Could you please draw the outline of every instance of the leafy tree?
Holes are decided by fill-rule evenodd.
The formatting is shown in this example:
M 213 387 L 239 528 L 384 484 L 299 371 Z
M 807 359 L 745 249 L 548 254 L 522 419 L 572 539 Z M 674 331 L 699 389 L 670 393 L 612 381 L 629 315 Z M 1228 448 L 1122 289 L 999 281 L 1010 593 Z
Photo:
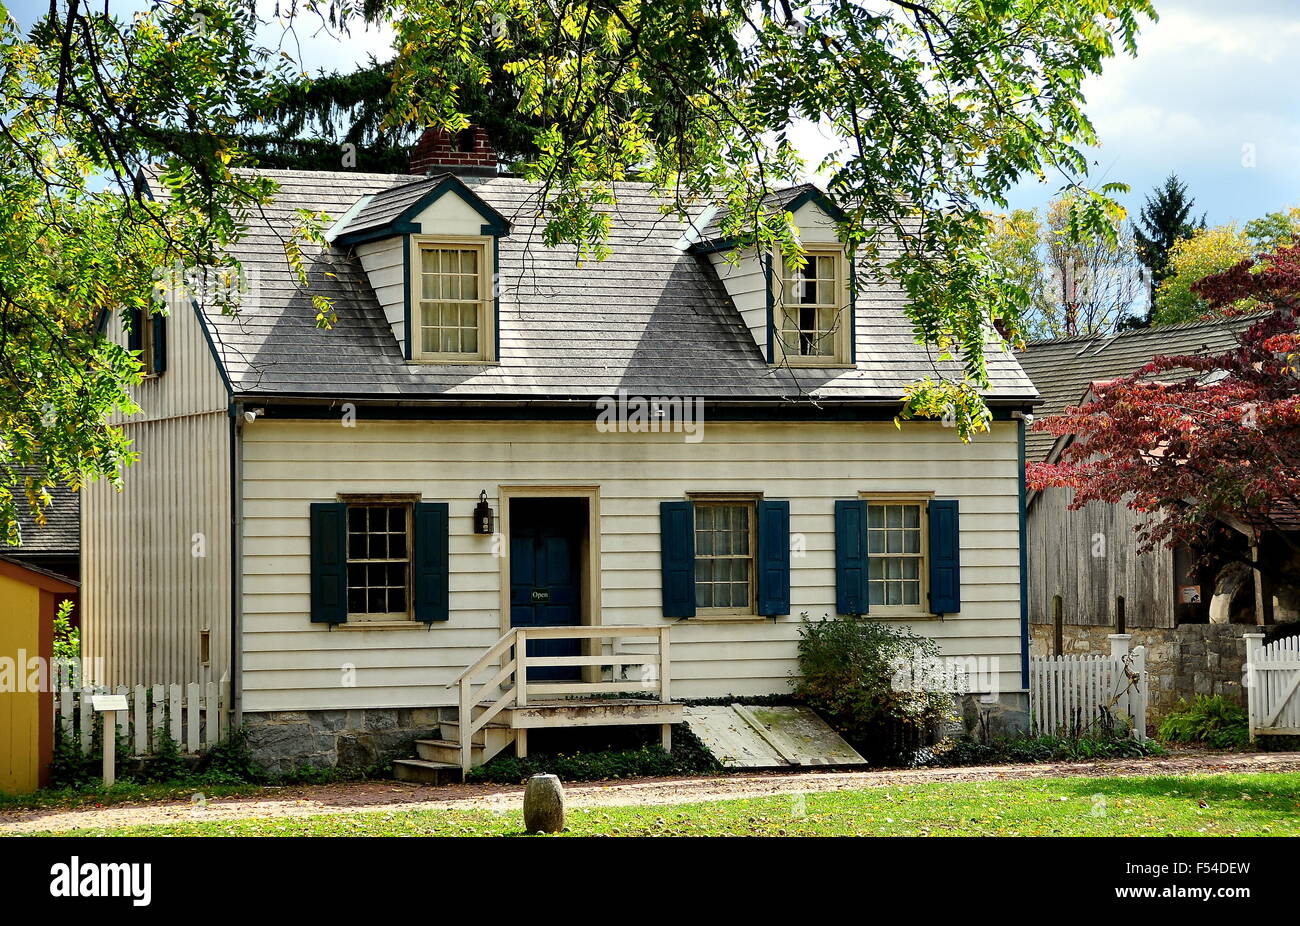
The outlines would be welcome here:
M 1255 254 L 1265 254 L 1294 243 L 1300 235 L 1300 206 L 1272 212 L 1246 223 L 1243 230 Z
M 231 139 L 239 114 L 280 93 L 290 73 L 288 63 L 253 45 L 256 20 L 236 3 L 214 2 L 161 3 L 126 20 L 72 2 L 52 10 L 26 34 L 0 6 L 0 240 L 0 541 L 19 544 L 16 497 L 24 495 L 37 513 L 50 501 L 49 488 L 59 481 L 75 489 L 84 479 L 105 478 L 120 484 L 120 467 L 134 459 L 128 440 L 106 420 L 111 411 L 134 412 L 126 387 L 140 380 L 139 359 L 101 336 L 104 314 L 115 312 L 129 325 L 132 309 L 147 315 L 163 308 L 157 296 L 160 272 L 174 264 L 229 269 L 223 246 L 234 239 L 249 212 L 270 195 L 269 182 L 236 172 L 246 159 Z M 154 202 L 135 191 L 135 177 L 148 162 L 155 162 L 168 196 Z
M 1017 177 L 1057 175 L 1075 197 L 1069 233 L 1113 236 L 1118 207 L 1107 197 L 1123 185 L 1086 189 L 1083 147 L 1097 140 L 1083 109 L 1082 82 L 1120 48 L 1135 54 L 1139 19 L 1155 17 L 1147 0 L 1007 0 L 972 5 L 968 0 L 857 0 L 815 5 L 772 0 L 633 0 L 625 5 L 583 0 L 557 6 L 532 0 L 484 0 L 469 5 L 423 0 L 403 4 L 394 18 L 398 47 L 391 118 L 459 130 L 468 123 L 457 73 L 483 84 L 491 79 L 490 53 L 499 53 L 522 114 L 537 122 L 536 155 L 517 168 L 544 186 L 545 242 L 574 245 L 579 256 L 604 256 L 619 182 L 634 175 L 658 186 L 682 214 L 711 199 L 727 207 L 722 231 L 801 260 L 798 233 L 787 213 L 764 207 L 764 194 L 804 174 L 789 131 L 800 118 L 826 127 L 840 142 L 819 166 L 847 214 L 843 237 L 859 252 L 862 283 L 886 276 L 902 281 L 917 337 L 960 362 L 962 375 L 914 384 L 904 414 L 954 413 L 962 434 L 989 421 L 977 390 L 986 383 L 985 346 L 995 325 L 1017 341 L 1028 296 L 989 258 L 983 202 L 1001 205 Z M 518 44 L 524 35 L 539 40 L 535 51 Z
M 1068 227 L 1071 204 L 1067 197 L 1051 202 L 1044 222 L 1035 210 L 1017 210 L 1008 215 L 993 215 L 989 241 L 990 255 L 1009 279 L 1025 290 L 1030 299 L 1021 317 L 1025 336 L 1031 340 L 1115 331 L 1144 289 L 1142 268 L 1136 257 L 1131 225 L 1116 221 L 1113 238 L 1071 239 Z
M 1204 551 L 1212 548 L 1224 521 L 1235 521 L 1257 531 L 1270 531 L 1294 553 L 1300 553 L 1300 543 L 1288 528 L 1300 501 L 1300 340 L 1295 317 L 1300 307 L 1300 246 L 1291 246 L 1257 260 L 1248 259 L 1202 281 L 1196 288 L 1215 310 L 1249 301 L 1275 311 L 1250 327 L 1235 348 L 1216 356 L 1160 356 L 1132 375 L 1094 387 L 1093 397 L 1082 405 L 1036 423 L 1035 428 L 1075 438 L 1056 464 L 1029 464 L 1028 481 L 1033 488 L 1073 487 L 1074 509 L 1093 501 L 1120 503 L 1151 515 L 1138 529 L 1143 550 L 1181 543 Z M 1295 580 L 1280 566 L 1242 560 L 1281 581 Z
M 519 171 L 543 184 L 547 245 L 571 245 L 579 256 L 603 257 L 621 183 L 633 175 L 656 185 L 682 213 L 711 200 L 728 207 L 724 231 L 801 260 L 798 232 L 787 213 L 765 207 L 767 192 L 804 174 L 789 131 L 799 119 L 823 124 L 841 140 L 821 166 L 848 215 L 844 231 L 864 278 L 892 276 L 904 285 L 918 338 L 957 361 L 958 373 L 914 385 L 906 414 L 954 414 L 961 435 L 987 425 L 985 346 L 996 324 L 1018 341 L 1026 293 L 1003 277 L 988 255 L 984 202 L 1005 207 L 1005 194 L 1025 174 L 1058 176 L 1077 204 L 1067 223 L 1072 236 L 1113 235 L 1118 184 L 1087 187 L 1085 149 L 1098 141 L 1083 108 L 1083 82 L 1120 49 L 1134 55 L 1141 20 L 1155 18 L 1149 0 L 849 0 L 827 5 L 798 5 L 779 0 L 580 0 L 558 5 L 532 0 L 481 0 L 469 3 L 334 0 L 280 8 L 281 17 L 319 16 L 341 31 L 366 19 L 390 21 L 399 37 L 382 131 L 417 125 L 462 130 L 484 92 L 532 130 Z M 257 162 L 240 139 L 260 112 L 273 114 L 299 91 L 302 76 L 285 54 L 258 45 L 259 19 L 247 0 L 157 0 L 128 18 L 75 0 L 53 0 L 48 14 L 26 33 L 0 8 L 0 353 L 0 530 L 16 543 L 14 491 L 47 502 L 50 484 L 119 476 L 132 451 L 106 415 L 132 409 L 126 388 L 139 378 L 139 361 L 98 334 L 103 313 L 155 312 L 157 276 L 178 261 L 221 278 L 234 267 L 225 248 L 274 189 L 271 181 L 239 170 Z M 302 283 L 321 217 L 300 216 L 301 235 L 283 243 Z M 134 180 L 144 164 L 157 164 L 164 196 L 155 201 L 137 193 Z M 15 468 L 33 464 L 41 475 L 24 484 Z M 320 324 L 329 324 L 334 312 L 317 300 Z M 202 296 L 234 311 L 234 299 Z
M 1206 315 L 1209 310 L 1208 303 L 1197 294 L 1196 285 L 1210 275 L 1221 272 L 1256 253 L 1247 235 L 1234 224 L 1230 224 L 1197 230 L 1191 237 L 1178 240 L 1170 250 L 1166 276 L 1158 285 L 1151 317 L 1152 325 L 1171 324 L 1196 320 Z
M 1151 302 L 1154 307 L 1158 285 L 1168 273 L 1170 251 L 1177 241 L 1190 237 L 1198 226 L 1191 216 L 1196 201 L 1187 195 L 1187 186 L 1172 172 L 1160 187 L 1147 197 L 1135 230 L 1135 238 L 1140 258 L 1149 271 L 1151 290 Z M 1204 228 L 1203 215 L 1198 227 Z

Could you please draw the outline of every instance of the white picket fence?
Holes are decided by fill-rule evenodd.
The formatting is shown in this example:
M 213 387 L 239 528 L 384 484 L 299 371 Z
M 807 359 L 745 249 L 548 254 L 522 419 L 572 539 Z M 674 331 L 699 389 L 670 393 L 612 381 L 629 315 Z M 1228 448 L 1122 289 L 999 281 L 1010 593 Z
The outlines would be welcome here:
M 1031 718 L 1036 731 L 1043 734 L 1069 734 L 1098 729 L 1107 713 L 1126 724 L 1138 740 L 1146 740 L 1146 721 L 1149 690 L 1145 661 L 1145 647 L 1139 646 L 1130 650 L 1130 636 L 1126 634 L 1109 635 L 1111 650 L 1110 655 L 1090 654 L 1050 657 L 1030 657 L 1030 700 Z
M 197 753 L 224 739 L 228 732 L 229 685 L 227 676 L 205 683 L 158 685 L 71 687 L 78 681 L 69 667 L 55 664 L 55 719 L 65 732 L 79 742 L 83 753 L 91 752 L 94 722 L 91 696 L 99 694 L 127 695 L 128 710 L 115 712 L 119 738 L 128 743 L 132 754 L 140 756 L 153 754 L 159 742 L 160 733 L 165 727 L 183 752 Z
M 1300 637 L 1288 637 L 1263 645 L 1263 634 L 1245 634 L 1246 662 L 1248 676 L 1247 693 L 1250 737 L 1252 741 L 1257 734 L 1274 735 L 1300 735 Z

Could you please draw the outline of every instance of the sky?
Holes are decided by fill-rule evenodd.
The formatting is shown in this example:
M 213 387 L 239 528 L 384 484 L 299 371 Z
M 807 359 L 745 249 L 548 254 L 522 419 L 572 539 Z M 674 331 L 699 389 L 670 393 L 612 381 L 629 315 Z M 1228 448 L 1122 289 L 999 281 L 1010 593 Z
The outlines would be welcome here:
M 1161 20 L 1144 28 L 1135 60 L 1122 55 L 1108 62 L 1103 75 L 1086 83 L 1087 109 L 1103 142 L 1092 154 L 1095 182 L 1122 181 L 1133 188 L 1121 201 L 1135 214 L 1150 190 L 1172 171 L 1187 183 L 1198 213 L 1205 212 L 1208 223 L 1242 222 L 1277 209 L 1300 204 L 1300 50 L 1300 0 L 1154 0 Z M 285 47 L 308 70 L 346 70 L 373 55 L 382 59 L 390 53 L 392 34 L 387 30 L 357 31 L 342 40 L 302 24 Z M 1012 208 L 1043 207 L 1058 187 L 1030 181 L 1017 186 L 1010 198 Z M 827 146 L 813 126 L 795 132 L 810 163 L 815 163 Z M 9 0 L 9 8 L 21 23 L 28 24 L 49 5 L 37 0 Z M 125 15 L 145 4 L 137 0 L 112 0 L 113 9 Z M 267 28 L 266 41 L 281 41 L 282 29 Z

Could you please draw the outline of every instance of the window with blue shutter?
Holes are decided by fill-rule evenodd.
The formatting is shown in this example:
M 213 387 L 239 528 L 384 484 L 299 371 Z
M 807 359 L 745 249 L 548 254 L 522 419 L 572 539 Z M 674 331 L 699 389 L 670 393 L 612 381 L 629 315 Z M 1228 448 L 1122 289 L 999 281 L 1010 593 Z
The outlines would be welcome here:
M 928 508 L 930 610 L 936 614 L 954 614 L 960 612 L 960 544 L 958 503 L 956 499 L 930 500 Z
M 128 314 L 129 322 L 129 328 L 127 332 L 127 349 L 134 352 L 143 350 L 144 343 L 143 320 L 143 313 L 137 309 L 131 309 Z
M 310 510 L 311 595 L 311 621 L 322 623 L 340 623 L 347 620 L 348 608 L 347 536 L 347 505 L 341 502 L 311 503 Z
M 412 562 L 415 619 L 424 622 L 445 621 L 449 619 L 449 505 L 442 502 L 419 502 L 414 507 L 414 538 Z
M 790 613 L 790 556 L 789 501 L 758 501 L 756 508 L 758 548 L 757 552 L 758 576 L 758 613 L 765 616 L 785 615 Z
M 836 598 L 837 613 L 843 615 L 861 615 L 869 612 L 867 539 L 868 503 L 864 500 L 836 500 L 834 504 L 835 528 Z
M 664 617 L 687 618 L 696 616 L 695 549 L 694 505 L 689 501 L 665 502 L 660 503 L 661 531 L 662 607 Z

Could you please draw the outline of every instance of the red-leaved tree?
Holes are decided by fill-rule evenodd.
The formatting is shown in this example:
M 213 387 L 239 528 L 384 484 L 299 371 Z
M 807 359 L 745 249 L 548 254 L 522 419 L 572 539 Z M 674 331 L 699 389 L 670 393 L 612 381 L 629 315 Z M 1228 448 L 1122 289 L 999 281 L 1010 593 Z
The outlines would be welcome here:
M 1030 463 L 1026 477 L 1031 488 L 1073 487 L 1072 509 L 1094 501 L 1121 503 L 1150 514 L 1138 528 L 1141 550 L 1181 543 L 1206 552 L 1227 523 L 1273 532 L 1293 551 L 1300 554 L 1300 508 L 1300 341 L 1296 320 L 1300 307 L 1300 248 L 1300 244 L 1242 263 L 1198 283 L 1195 290 L 1217 310 L 1251 297 L 1260 308 L 1273 309 L 1241 335 L 1238 346 L 1218 356 L 1159 356 L 1131 375 L 1094 386 L 1088 402 L 1036 423 L 1035 428 L 1075 438 L 1056 463 Z

